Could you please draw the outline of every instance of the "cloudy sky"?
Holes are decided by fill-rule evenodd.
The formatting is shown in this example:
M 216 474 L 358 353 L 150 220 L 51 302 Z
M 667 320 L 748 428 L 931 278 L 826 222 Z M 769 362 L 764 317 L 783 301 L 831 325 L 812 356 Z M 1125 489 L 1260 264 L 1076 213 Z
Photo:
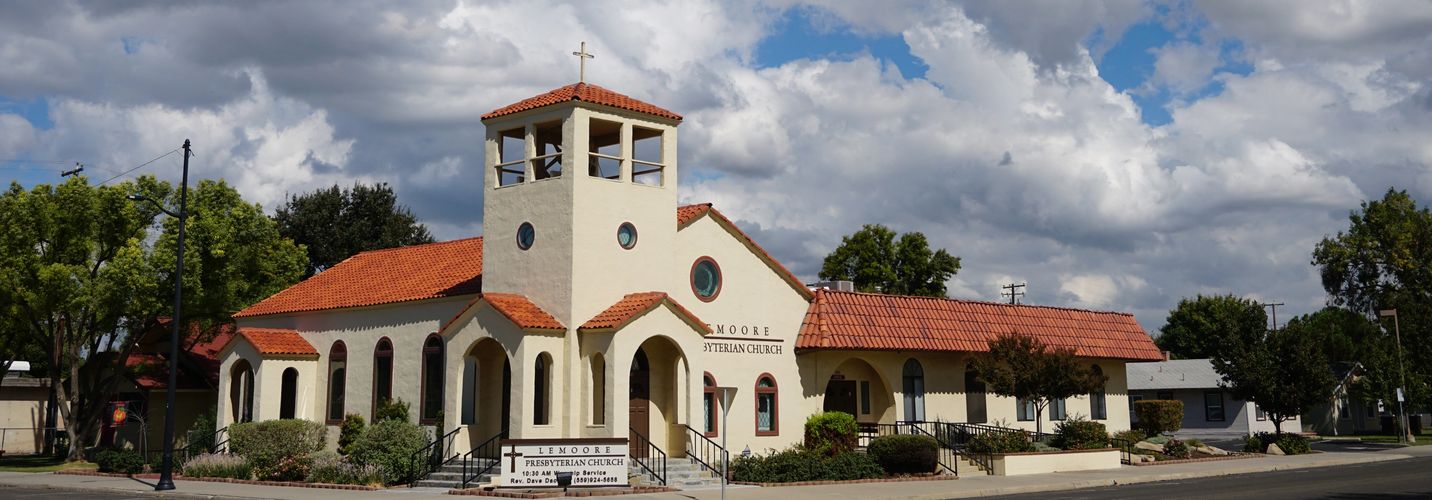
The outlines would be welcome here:
M 582 40 L 597 57 L 587 68 L 590 81 L 684 114 L 680 152 L 683 202 L 713 202 L 801 277 L 813 280 L 823 256 L 864 222 L 921 231 L 965 260 L 950 289 L 954 297 L 997 301 L 1001 282 L 1028 281 L 1030 303 L 1131 311 L 1152 331 L 1181 296 L 1223 292 L 1287 303 L 1278 316 L 1315 310 L 1325 300 L 1309 256 L 1316 241 L 1345 227 L 1348 210 L 1396 185 L 1424 202 L 1432 198 L 1432 1 L 1121 2 L 1041 1 L 889 4 L 882 2 L 486 2 L 449 0 L 424 2 L 0 2 L 0 176 L 28 185 L 55 182 L 59 171 L 80 161 L 96 183 L 193 140 L 195 177 L 225 179 L 270 210 L 292 193 L 359 180 L 389 182 L 440 239 L 481 234 L 482 112 L 577 80 L 573 51 Z M 178 154 L 135 171 L 178 180 Z

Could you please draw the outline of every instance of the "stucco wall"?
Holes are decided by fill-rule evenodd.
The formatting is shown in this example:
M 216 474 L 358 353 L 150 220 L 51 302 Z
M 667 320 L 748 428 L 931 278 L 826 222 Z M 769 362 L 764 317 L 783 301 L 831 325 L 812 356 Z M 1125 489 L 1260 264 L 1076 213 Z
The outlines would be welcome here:
M 1255 408 L 1252 403 L 1235 399 L 1229 394 L 1216 389 L 1177 389 L 1171 391 L 1174 399 L 1184 403 L 1184 413 L 1180 435 L 1195 436 L 1206 435 L 1220 437 L 1230 435 L 1240 436 L 1258 432 L 1273 432 L 1274 428 L 1273 423 L 1268 420 L 1257 421 Z M 1225 411 L 1224 421 L 1211 421 L 1207 419 L 1204 396 L 1205 392 L 1221 392 Z M 1159 391 L 1142 390 L 1133 392 L 1148 400 L 1157 399 Z M 1302 428 L 1300 420 L 1296 418 L 1283 423 L 1285 431 Z
M 994 455 L 993 471 L 995 475 L 1007 476 L 1074 471 L 1116 469 L 1121 467 L 1119 450 L 1100 450 L 1092 451 L 1014 454 Z
M 38 452 L 43 443 L 43 433 L 46 403 L 48 396 L 48 387 L 18 387 L 8 385 L 0 389 L 0 430 L 3 434 L 3 442 L 0 442 L 0 450 L 4 450 L 7 455 L 25 454 Z M 63 428 L 62 419 L 57 418 L 57 424 Z

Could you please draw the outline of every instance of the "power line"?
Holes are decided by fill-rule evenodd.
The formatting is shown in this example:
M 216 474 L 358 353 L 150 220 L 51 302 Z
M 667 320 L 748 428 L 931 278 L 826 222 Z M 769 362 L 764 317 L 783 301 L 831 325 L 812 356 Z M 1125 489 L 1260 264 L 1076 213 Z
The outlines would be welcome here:
M 170 151 L 143 163 L 137 166 L 120 173 L 98 184 L 103 185 L 109 182 L 124 176 L 132 172 L 148 165 L 180 150 L 184 148 L 180 147 Z
M 56 164 L 63 164 L 70 163 L 72 160 L 42 160 L 28 159 L 11 158 L 7 159 L 0 159 L 0 163 L 33 163 Z

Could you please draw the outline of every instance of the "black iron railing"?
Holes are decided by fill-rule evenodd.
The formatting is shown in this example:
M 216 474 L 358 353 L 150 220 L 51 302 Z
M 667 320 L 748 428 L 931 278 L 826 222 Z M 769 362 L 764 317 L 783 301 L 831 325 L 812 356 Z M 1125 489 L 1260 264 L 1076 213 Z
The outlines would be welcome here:
M 942 422 L 936 423 L 938 439 L 945 441 L 958 450 L 959 454 L 972 462 L 987 474 L 993 474 L 993 453 L 988 451 L 971 450 L 969 446 L 970 442 L 978 437 L 999 433 L 1017 433 L 1023 436 L 1031 434 L 1023 430 L 980 424 Z
M 729 454 L 727 450 L 701 432 L 688 425 L 682 425 L 686 428 L 687 440 L 687 453 L 689 457 L 713 473 L 719 475 L 723 474 L 722 464 L 729 463 Z M 723 477 L 723 481 L 730 479 Z
M 945 440 L 947 433 L 940 432 L 941 422 L 905 422 L 910 434 L 929 436 L 935 440 L 938 446 L 937 453 L 937 466 L 954 475 L 958 476 L 959 449 L 953 443 Z
M 901 424 L 858 423 L 857 446 L 862 449 L 867 448 L 872 440 L 877 437 L 888 435 L 900 434 Z
M 1134 446 L 1132 441 L 1111 437 L 1109 440 L 1111 447 L 1120 449 L 1121 453 L 1120 455 L 1122 464 L 1131 465 Z
M 457 457 L 453 447 L 459 428 L 454 429 L 436 438 L 415 452 L 411 458 L 411 467 L 409 472 L 408 483 L 410 487 L 420 480 L 424 479 L 433 471 Z
M 217 430 L 210 435 L 208 439 L 200 440 L 193 439 L 195 432 L 190 432 L 188 438 L 188 444 L 183 448 L 181 456 L 185 462 L 194 455 L 205 453 L 219 453 L 226 451 L 228 439 L 227 430 L 227 426 Z
M 461 488 L 466 489 L 474 481 L 498 467 L 501 459 L 501 440 L 507 438 L 508 434 L 505 430 L 493 436 L 461 456 L 463 467 Z
M 660 484 L 664 486 L 667 484 L 667 459 L 666 454 L 646 437 L 637 432 L 634 428 L 629 428 L 631 443 L 630 450 L 631 458 L 643 469 L 657 479 Z

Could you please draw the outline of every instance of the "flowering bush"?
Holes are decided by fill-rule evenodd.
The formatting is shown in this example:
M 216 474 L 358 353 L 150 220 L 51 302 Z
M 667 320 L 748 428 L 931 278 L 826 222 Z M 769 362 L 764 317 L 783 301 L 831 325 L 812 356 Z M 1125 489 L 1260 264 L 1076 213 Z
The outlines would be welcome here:
M 383 482 L 382 467 L 374 464 L 364 465 L 355 464 L 346 458 L 332 453 L 321 453 L 315 455 L 307 480 L 314 483 L 367 485 L 372 486 L 381 486 Z
M 1185 459 L 1190 458 L 1191 450 L 1187 444 L 1177 439 L 1171 439 L 1166 443 L 1164 445 L 1164 454 L 1175 459 Z
M 255 466 L 253 470 L 258 479 L 276 481 L 302 481 L 307 478 L 312 464 L 312 457 L 306 456 L 296 456 L 284 457 L 271 466 L 261 467 Z

